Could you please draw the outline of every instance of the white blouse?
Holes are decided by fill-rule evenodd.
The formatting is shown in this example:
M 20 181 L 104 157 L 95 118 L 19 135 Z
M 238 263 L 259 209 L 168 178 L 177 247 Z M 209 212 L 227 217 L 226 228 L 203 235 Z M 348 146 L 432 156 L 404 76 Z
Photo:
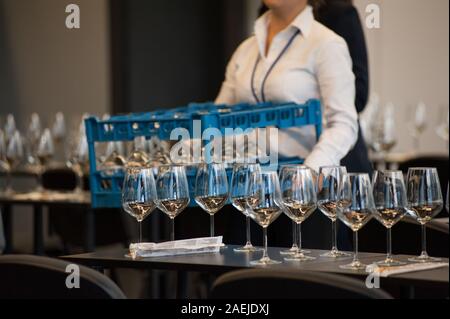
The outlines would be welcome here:
M 352 62 L 345 40 L 315 20 L 312 8 L 308 5 L 287 28 L 274 37 L 267 55 L 265 55 L 266 42 L 270 11 L 257 20 L 255 24 L 255 35 L 243 42 L 234 54 L 227 68 L 225 81 L 215 102 L 219 104 L 254 103 L 263 101 L 263 90 L 266 101 L 277 102 L 292 102 L 301 104 L 312 98 L 320 99 L 323 107 L 323 133 L 317 142 L 314 127 L 299 127 L 279 131 L 278 141 L 271 140 L 270 143 L 278 143 L 279 155 L 283 157 L 297 157 L 305 158 L 305 164 L 318 171 L 319 166 L 338 165 L 341 159 L 346 155 L 356 142 L 358 133 L 357 114 L 355 106 L 355 79 L 352 69 Z M 286 47 L 286 51 L 281 56 L 269 74 L 262 91 L 262 84 L 268 71 Z M 293 39 L 289 47 L 288 42 Z

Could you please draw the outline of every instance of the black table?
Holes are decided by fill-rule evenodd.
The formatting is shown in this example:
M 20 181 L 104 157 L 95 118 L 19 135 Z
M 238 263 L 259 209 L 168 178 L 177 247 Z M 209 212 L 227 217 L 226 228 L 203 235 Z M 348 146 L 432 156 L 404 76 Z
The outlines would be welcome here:
M 93 251 L 95 248 L 95 224 L 94 213 L 91 207 L 91 203 L 90 194 L 85 192 L 78 194 L 72 192 L 68 193 L 50 191 L 48 192 L 41 192 L 19 193 L 8 194 L 0 193 L 0 209 L 3 215 L 4 220 L 5 236 L 6 242 L 5 253 L 11 253 L 13 250 L 13 243 L 12 238 L 13 224 L 12 220 L 13 206 L 22 205 L 33 206 L 33 224 L 34 254 L 43 256 L 45 247 L 44 245 L 43 222 L 43 207 L 54 205 L 73 205 L 83 207 L 86 215 L 86 226 L 85 251 Z
M 60 257 L 67 261 L 99 269 L 123 268 L 162 270 L 170 270 L 187 272 L 191 271 L 198 272 L 221 273 L 241 269 L 252 268 L 249 262 L 261 257 L 261 253 L 244 254 L 232 252 L 236 246 L 229 245 L 216 254 L 191 255 L 168 257 L 156 257 L 133 260 L 125 257 L 127 250 L 117 250 L 105 252 L 98 252 L 67 256 Z M 395 275 L 380 279 L 381 286 L 387 285 L 400 287 L 406 291 L 413 287 L 419 287 L 429 289 L 444 289 L 448 292 L 449 276 L 448 266 L 436 269 Z M 350 263 L 351 258 L 343 258 L 336 260 L 320 257 L 324 251 L 312 250 L 311 255 L 318 258 L 315 260 L 301 263 L 283 261 L 283 264 L 266 266 L 269 269 L 283 269 L 315 271 L 339 274 L 365 279 L 368 274 L 364 271 L 354 271 L 341 269 L 338 265 Z M 384 259 L 384 254 L 361 253 L 360 258 L 363 263 L 369 264 Z M 274 259 L 284 260 L 280 253 L 281 248 L 269 248 L 269 256 Z M 410 256 L 395 256 L 401 260 L 407 261 Z M 442 260 L 448 263 L 448 258 Z

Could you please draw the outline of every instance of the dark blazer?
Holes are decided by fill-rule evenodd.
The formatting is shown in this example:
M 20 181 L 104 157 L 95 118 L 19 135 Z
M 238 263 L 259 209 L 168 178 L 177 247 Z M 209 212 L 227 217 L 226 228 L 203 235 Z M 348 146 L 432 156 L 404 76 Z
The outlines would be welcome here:
M 353 64 L 353 69 L 356 79 L 356 96 L 355 103 L 358 113 L 363 111 L 368 101 L 369 91 L 369 74 L 368 59 L 365 39 L 363 30 L 357 10 L 354 6 L 332 1 L 329 1 L 318 11 L 316 19 L 345 39 L 348 45 Z M 371 174 L 373 170 L 371 162 L 369 160 L 367 147 L 363 138 L 361 130 L 359 130 L 359 134 L 357 142 L 354 147 L 349 153 L 341 162 L 351 172 L 363 172 Z

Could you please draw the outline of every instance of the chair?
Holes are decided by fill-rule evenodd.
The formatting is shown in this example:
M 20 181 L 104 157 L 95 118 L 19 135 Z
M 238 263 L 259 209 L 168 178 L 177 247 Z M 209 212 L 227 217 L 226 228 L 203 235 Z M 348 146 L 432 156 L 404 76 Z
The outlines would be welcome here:
M 305 271 L 297 272 L 277 270 L 259 269 L 252 269 L 250 270 L 241 270 L 228 273 L 218 278 L 213 285 L 212 291 L 210 297 L 214 299 L 314 299 L 393 299 L 389 294 L 380 289 L 368 289 L 362 281 L 347 277 L 328 273 L 310 272 Z
M 44 257 L 25 255 L 6 255 L 0 257 L 0 299 L 110 299 L 126 299 L 123 293 L 114 282 L 104 275 L 92 269 L 83 266 L 79 266 L 80 272 L 80 284 L 79 288 L 70 289 L 66 287 L 66 279 L 70 273 L 66 273 L 66 267 L 70 264 L 61 260 Z

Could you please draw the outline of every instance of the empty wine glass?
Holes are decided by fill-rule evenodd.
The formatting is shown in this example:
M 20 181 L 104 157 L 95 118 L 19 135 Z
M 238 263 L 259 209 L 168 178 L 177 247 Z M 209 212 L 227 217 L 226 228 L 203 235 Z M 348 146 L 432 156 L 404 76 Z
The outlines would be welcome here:
M 6 142 L 8 143 L 10 139 L 14 134 L 17 131 L 15 119 L 13 115 L 12 114 L 8 114 L 6 118 L 6 121 L 4 127 L 4 133 Z
M 379 110 L 375 118 L 372 128 L 372 143 L 371 145 L 373 150 L 381 155 L 381 161 L 379 164 L 380 169 L 384 169 L 387 153 L 395 146 L 397 139 L 396 134 L 395 111 L 394 105 L 392 103 L 388 103 L 388 104 Z
M 276 260 L 272 260 L 268 255 L 268 246 L 267 229 L 271 223 L 279 217 L 283 209 L 279 179 L 276 172 L 266 171 L 261 172 L 255 172 L 251 174 L 247 195 L 248 214 L 253 220 L 263 228 L 264 246 L 264 252 L 262 258 L 259 260 L 249 262 L 252 265 L 259 265 L 263 266 L 273 264 L 278 264 L 282 262 Z
M 54 154 L 54 145 L 53 140 L 50 129 L 45 129 L 42 134 L 40 138 L 36 152 L 36 155 L 39 162 L 38 173 L 38 191 L 43 191 L 42 176 L 46 168 Z
M 122 193 L 122 206 L 125 211 L 136 219 L 139 225 L 139 244 L 142 243 L 142 221 L 153 212 L 156 207 L 156 188 L 153 173 L 150 169 L 140 168 L 129 168 L 126 170 Z
M 39 115 L 36 113 L 32 113 L 28 127 L 27 132 L 28 148 L 29 153 L 26 155 L 28 155 L 28 159 L 27 159 L 30 164 L 36 164 L 37 160 L 36 155 L 37 149 L 42 132 L 41 129 L 41 123 Z
M 76 184 L 75 193 L 82 193 L 84 189 L 83 181 L 85 172 L 88 170 L 89 158 L 89 151 L 85 128 L 84 119 L 89 115 L 84 114 L 82 118 L 81 122 L 77 123 L 76 128 L 72 130 L 69 136 L 69 140 L 67 154 L 67 161 L 68 167 L 72 168 L 75 174 L 76 178 Z
M 372 185 L 374 198 L 376 209 L 374 217 L 385 227 L 387 228 L 387 252 L 386 259 L 376 264 L 383 266 L 397 266 L 405 263 L 394 259 L 392 253 L 392 240 L 391 231 L 392 227 L 404 217 L 407 213 L 407 206 L 406 189 L 402 171 L 376 171 L 373 177 L 373 181 Z
M 226 204 L 229 195 L 227 174 L 224 164 L 214 163 L 209 164 L 199 164 L 197 172 L 195 186 L 195 200 L 200 207 L 210 215 L 210 236 L 214 238 L 214 215 Z
M 339 251 L 337 247 L 337 214 L 342 200 L 341 195 L 341 190 L 344 181 L 344 177 L 347 172 L 346 168 L 342 166 L 330 166 L 328 167 L 321 167 L 319 171 L 318 186 L 318 192 L 317 196 L 318 200 L 318 208 L 323 214 L 331 220 L 332 224 L 332 246 L 331 251 L 321 255 L 323 257 L 334 258 L 351 256 L 348 253 Z
M 446 105 L 441 108 L 441 111 L 439 117 L 439 122 L 436 128 L 436 134 L 446 142 L 446 146 L 448 147 L 449 139 L 449 107 L 450 106 Z
M 260 165 L 255 163 L 256 164 L 242 164 L 236 163 L 233 167 L 233 172 L 231 184 L 230 195 L 231 200 L 234 207 L 246 216 L 246 242 L 245 246 L 233 249 L 236 252 L 251 252 L 263 250 L 260 248 L 254 247 L 251 242 L 250 223 L 250 217 L 248 213 L 248 208 L 246 204 L 247 198 L 247 194 L 248 184 L 250 180 L 250 177 L 253 172 L 260 172 Z
M 443 208 L 443 198 L 438 175 L 436 168 L 411 168 L 408 170 L 407 181 L 407 196 L 410 212 L 422 226 L 422 251 L 420 256 L 411 258 L 410 261 L 417 262 L 430 262 L 439 261 L 439 258 L 430 257 L 427 252 L 426 243 L 426 224 L 432 220 Z
M 413 120 L 411 126 L 412 135 L 414 140 L 414 145 L 416 152 L 418 152 L 420 148 L 420 138 L 424 131 L 425 131 L 427 123 L 426 122 L 426 115 L 427 109 L 425 103 L 421 102 L 420 102 L 414 107 Z
M 131 153 L 128 157 L 126 161 L 126 166 L 129 167 L 144 167 L 148 166 L 150 160 L 148 156 L 145 151 L 145 137 L 141 136 L 135 138 L 134 141 L 133 145 L 133 149 Z
M 368 174 L 346 174 L 343 183 L 340 193 L 340 207 L 337 211 L 338 218 L 353 231 L 354 237 L 354 252 L 353 261 L 349 264 L 339 266 L 343 269 L 358 270 L 365 269 L 367 265 L 360 263 L 358 256 L 358 231 L 367 224 L 367 223 L 373 216 L 376 210 L 373 195 L 370 178 Z
M 312 173 L 309 168 L 301 166 L 290 166 L 286 167 L 283 167 L 281 173 L 281 190 L 282 202 L 284 205 L 284 211 L 287 216 L 295 222 L 298 228 L 297 230 L 298 238 L 298 249 L 296 253 L 290 257 L 284 259 L 288 261 L 306 261 L 316 259 L 313 257 L 307 256 L 302 252 L 301 231 L 301 224 L 314 212 L 317 207 L 316 189 Z
M 64 114 L 61 112 L 57 112 L 53 123 L 51 131 L 55 144 L 57 150 L 57 159 L 59 160 L 63 159 L 63 148 L 66 137 L 66 124 Z
M 175 239 L 175 228 L 174 219 L 189 205 L 190 201 L 189 190 L 185 167 L 181 165 L 164 165 L 159 167 L 159 170 L 156 182 L 157 188 L 157 207 L 171 219 L 171 234 L 170 238 L 173 242 Z
M 8 168 L 7 174 L 6 189 L 5 193 L 12 193 L 13 191 L 11 184 L 11 175 L 12 171 L 16 169 L 23 159 L 24 155 L 24 146 L 23 139 L 19 131 L 16 130 L 11 136 L 8 141 L 6 147 L 6 159 Z

